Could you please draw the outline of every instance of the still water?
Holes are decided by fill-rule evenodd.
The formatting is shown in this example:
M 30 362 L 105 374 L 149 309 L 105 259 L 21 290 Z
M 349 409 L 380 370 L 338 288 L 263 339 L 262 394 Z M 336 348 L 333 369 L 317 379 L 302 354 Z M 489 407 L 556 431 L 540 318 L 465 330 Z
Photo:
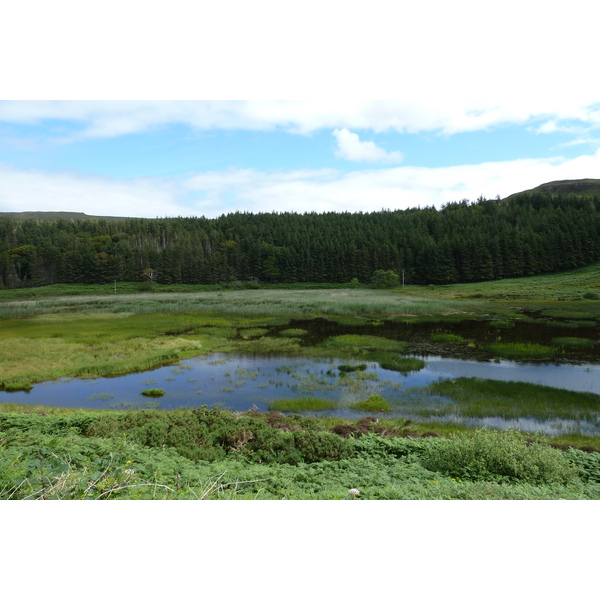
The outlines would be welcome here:
M 374 394 L 381 394 L 390 404 L 394 412 L 382 416 L 410 418 L 414 420 L 455 420 L 478 426 L 513 427 L 527 431 L 541 431 L 552 434 L 570 431 L 600 435 L 600 410 L 585 421 L 563 420 L 539 422 L 532 419 L 505 420 L 496 418 L 471 420 L 453 414 L 435 415 L 432 406 L 453 402 L 448 398 L 430 396 L 419 389 L 439 379 L 465 377 L 533 383 L 574 391 L 600 394 L 600 348 L 597 323 L 591 322 L 577 328 L 576 335 L 595 341 L 591 347 L 563 350 L 554 361 L 533 363 L 494 359 L 485 350 L 485 344 L 493 342 L 533 342 L 551 345 L 554 338 L 574 336 L 574 329 L 563 322 L 516 321 L 507 329 L 492 321 L 471 321 L 432 323 L 383 322 L 351 326 L 323 319 L 291 321 L 285 326 L 270 327 L 268 335 L 278 337 L 281 330 L 291 327 L 304 330 L 300 345 L 316 345 L 333 336 L 350 334 L 378 336 L 407 343 L 409 352 L 425 361 L 426 366 L 419 371 L 406 374 L 383 369 L 375 362 L 353 361 L 346 359 L 319 359 L 245 355 L 215 354 L 182 361 L 178 364 L 113 378 L 67 379 L 36 384 L 30 392 L 0 393 L 0 402 L 92 409 L 191 408 L 204 405 L 237 411 L 257 410 L 268 411 L 273 400 L 315 397 L 336 401 L 337 409 L 314 414 L 356 419 L 366 415 L 352 406 Z M 474 344 L 432 344 L 433 335 L 455 333 Z M 361 364 L 367 364 L 366 370 L 344 375 L 337 368 L 342 364 Z M 147 398 L 140 393 L 150 388 L 162 388 L 166 394 L 158 399 Z
M 528 382 L 565 389 L 600 394 L 600 364 L 527 364 L 504 360 L 487 362 L 434 356 L 422 357 L 427 366 L 419 371 L 405 374 L 380 368 L 377 362 L 366 362 L 366 370 L 344 375 L 336 368 L 341 364 L 359 364 L 358 361 L 280 357 L 266 357 L 215 354 L 186 360 L 179 364 L 113 378 L 82 379 L 64 379 L 36 384 L 30 392 L 0 393 L 0 401 L 24 404 L 96 409 L 189 408 L 205 405 L 237 411 L 257 410 L 268 411 L 270 402 L 282 398 L 290 399 L 310 396 L 331 399 L 339 405 L 337 409 L 314 414 L 358 419 L 366 414 L 353 409 L 353 405 L 373 394 L 382 394 L 395 410 L 387 416 L 412 418 L 416 420 L 456 420 L 480 426 L 513 427 L 526 431 L 600 433 L 600 423 L 597 419 L 582 423 L 574 421 L 538 422 L 532 419 L 504 420 L 499 418 L 470 420 L 452 415 L 424 417 L 417 412 L 429 403 L 452 402 L 448 399 L 419 395 L 418 389 L 439 379 L 462 377 L 476 377 L 495 380 Z M 157 399 L 147 398 L 140 393 L 148 388 L 163 388 L 166 395 Z

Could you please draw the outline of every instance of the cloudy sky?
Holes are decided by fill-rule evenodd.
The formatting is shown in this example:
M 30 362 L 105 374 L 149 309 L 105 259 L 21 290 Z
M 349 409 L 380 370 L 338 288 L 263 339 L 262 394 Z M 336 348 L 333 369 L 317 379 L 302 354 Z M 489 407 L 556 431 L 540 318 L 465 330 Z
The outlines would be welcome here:
M 231 212 L 366 211 L 442 205 L 456 200 L 501 197 L 557 179 L 600 178 L 600 89 L 595 76 L 596 37 L 593 3 L 489 2 L 374 2 L 352 4 L 336 2 L 225 2 L 201 12 L 190 2 L 116 4 L 109 0 L 93 15 L 74 2 L 61 1 L 37 4 L 35 24 L 31 20 L 32 2 L 11 8 L 12 23 L 27 25 L 27 44 L 18 26 L 11 28 L 0 49 L 11 56 L 0 107 L 0 211 L 77 211 L 89 214 L 144 217 L 194 215 L 212 217 Z M 268 98 L 305 98 L 300 100 L 272 100 Z

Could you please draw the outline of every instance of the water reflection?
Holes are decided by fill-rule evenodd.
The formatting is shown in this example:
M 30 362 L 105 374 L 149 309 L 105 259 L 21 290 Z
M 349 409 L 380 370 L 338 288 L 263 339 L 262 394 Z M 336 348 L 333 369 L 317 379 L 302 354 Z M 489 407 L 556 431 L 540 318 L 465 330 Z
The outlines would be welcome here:
M 454 402 L 447 398 L 419 393 L 415 390 L 440 379 L 463 377 L 476 377 L 495 380 L 528 382 L 569 390 L 598 393 L 600 389 L 600 365 L 526 364 L 504 360 L 483 362 L 431 356 L 423 357 L 427 367 L 407 375 L 380 368 L 378 363 L 368 362 L 365 370 L 344 375 L 338 368 L 340 364 L 357 364 L 358 361 L 278 357 L 242 356 L 216 354 L 182 361 L 179 365 L 163 367 L 144 373 L 136 373 L 116 378 L 66 379 L 35 385 L 30 392 L 0 393 L 2 402 L 92 409 L 193 408 L 203 404 L 235 411 L 259 410 L 268 411 L 270 402 L 283 398 L 290 399 L 310 396 L 330 399 L 338 403 L 338 409 L 317 414 L 355 419 L 365 415 L 353 409 L 353 405 L 373 394 L 380 394 L 390 402 L 394 412 L 384 416 L 409 418 L 422 421 L 428 419 L 456 421 L 480 426 L 513 427 L 526 431 L 542 431 L 551 434 L 575 431 L 600 434 L 600 420 L 593 414 L 588 421 L 552 420 L 542 422 L 526 418 L 510 420 L 496 418 L 468 419 L 442 410 Z M 140 393 L 147 388 L 163 388 L 166 395 L 156 400 L 146 398 Z
M 519 363 L 506 360 L 495 362 L 483 362 L 437 357 L 439 356 L 426 357 L 427 371 L 444 378 L 473 377 L 503 381 L 518 381 L 548 386 L 567 390 L 600 394 L 600 365 L 595 364 L 573 365 Z

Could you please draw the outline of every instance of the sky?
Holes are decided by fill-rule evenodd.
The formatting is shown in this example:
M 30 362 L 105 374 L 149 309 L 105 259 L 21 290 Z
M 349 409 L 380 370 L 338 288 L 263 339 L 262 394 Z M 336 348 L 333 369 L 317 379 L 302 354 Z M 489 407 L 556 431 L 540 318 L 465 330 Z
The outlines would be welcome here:
M 78 3 L 60 0 L 52 7 L 35 1 L 37 22 L 30 21 L 31 4 L 10 8 L 13 23 L 27 24 L 28 42 L 24 43 L 17 26 L 0 43 L 17 59 L 10 62 L 0 102 L 0 211 L 74 211 L 88 214 L 141 217 L 216 216 L 233 212 L 306 212 L 394 210 L 505 196 L 557 179 L 600 178 L 600 88 L 595 78 L 596 35 L 591 3 L 575 1 L 569 4 L 526 2 L 481 3 L 473 2 L 368 3 L 308 2 L 286 4 L 267 1 L 252 3 L 225 2 L 197 13 L 188 2 L 105 4 L 91 18 Z

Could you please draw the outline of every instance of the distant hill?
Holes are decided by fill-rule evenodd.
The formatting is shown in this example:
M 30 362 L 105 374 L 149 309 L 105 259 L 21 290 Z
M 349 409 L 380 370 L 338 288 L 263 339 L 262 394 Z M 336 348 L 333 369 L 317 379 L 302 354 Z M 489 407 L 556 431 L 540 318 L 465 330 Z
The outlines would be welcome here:
M 517 198 L 524 195 L 528 195 L 536 193 L 542 193 L 554 195 L 559 194 L 566 196 L 600 196 L 600 179 L 580 179 L 576 180 L 563 180 L 550 182 L 542 184 L 535 188 L 515 193 L 503 199 L 506 200 Z
M 71 220 L 80 221 L 93 219 L 110 220 L 122 220 L 130 217 L 99 216 L 89 215 L 79 212 L 64 212 L 42 211 L 26 211 L 24 212 L 0 212 L 0 218 L 28 219 L 41 220 L 45 220 L 49 221 L 54 220 Z

